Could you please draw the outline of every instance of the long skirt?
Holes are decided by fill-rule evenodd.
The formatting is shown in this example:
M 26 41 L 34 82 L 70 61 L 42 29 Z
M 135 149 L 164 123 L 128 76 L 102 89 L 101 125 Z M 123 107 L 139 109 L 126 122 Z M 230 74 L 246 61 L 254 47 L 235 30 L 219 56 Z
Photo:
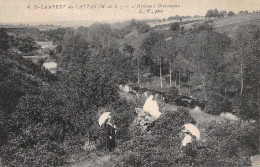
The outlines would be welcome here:
M 116 145 L 115 138 L 113 135 L 111 140 L 108 136 L 107 139 L 107 147 L 109 151 L 113 151 L 114 150 Z
M 183 148 L 183 153 L 187 155 L 185 156 L 193 156 L 193 154 L 192 143 L 188 143 L 186 146 L 183 146 L 182 150 Z
M 190 144 L 189 142 L 186 146 L 186 156 L 193 156 L 193 154 L 192 150 L 193 150 L 191 142 Z

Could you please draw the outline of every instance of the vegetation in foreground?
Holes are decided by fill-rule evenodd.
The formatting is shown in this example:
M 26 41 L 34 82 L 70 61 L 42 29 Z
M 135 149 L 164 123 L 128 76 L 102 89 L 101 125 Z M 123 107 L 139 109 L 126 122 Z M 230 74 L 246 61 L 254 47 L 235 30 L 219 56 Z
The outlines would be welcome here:
M 250 165 L 249 157 L 258 153 L 259 98 L 260 93 L 259 80 L 259 40 L 259 25 L 247 25 L 240 27 L 232 37 L 216 32 L 212 26 L 208 24 L 197 26 L 192 30 L 186 30 L 177 28 L 170 30 L 166 33 L 155 32 L 145 24 L 133 20 L 122 29 L 116 29 L 104 24 L 95 24 L 87 28 L 82 27 L 76 30 L 67 29 L 60 43 L 62 54 L 56 57 L 58 65 L 62 69 L 54 76 L 44 69 L 25 60 L 19 54 L 11 52 L 12 38 L 1 28 L 0 50 L 1 58 L 0 73 L 1 77 L 0 84 L 1 94 L 0 105 L 0 117 L 8 134 L 8 143 L 1 147 L 2 162 L 8 166 L 62 166 L 69 155 L 80 150 L 82 139 L 94 137 L 98 131 L 97 119 L 102 109 L 111 111 L 120 130 L 118 136 L 119 159 L 114 161 L 118 166 L 139 165 L 169 166 L 174 165 L 174 158 L 179 154 L 177 149 L 180 144 L 179 133 L 181 125 L 192 120 L 187 110 L 182 108 L 176 111 L 167 110 L 155 124 L 152 134 L 144 134 L 132 123 L 135 116 L 133 108 L 141 104 L 130 103 L 120 98 L 117 85 L 121 83 L 135 83 L 141 85 L 145 83 L 143 74 L 148 72 L 160 79 L 158 83 L 160 89 L 167 85 L 177 87 L 180 93 L 193 96 L 208 101 L 205 111 L 209 113 L 218 115 L 221 111 L 232 112 L 238 115 L 242 120 L 237 122 L 227 121 L 223 123 L 213 122 L 206 124 L 203 128 L 205 136 L 207 149 L 198 152 L 196 161 L 202 166 L 241 166 Z M 167 34 L 171 34 L 171 39 L 166 41 Z

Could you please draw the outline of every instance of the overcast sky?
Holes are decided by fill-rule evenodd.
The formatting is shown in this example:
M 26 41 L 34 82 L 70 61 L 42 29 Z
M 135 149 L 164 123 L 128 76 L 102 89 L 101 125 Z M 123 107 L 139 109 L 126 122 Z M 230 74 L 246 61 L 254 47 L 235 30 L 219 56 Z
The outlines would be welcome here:
M 170 16 L 179 15 L 204 15 L 208 9 L 212 9 L 216 8 L 220 10 L 232 11 L 237 12 L 241 10 L 249 10 L 250 12 L 254 10 L 260 10 L 260 0 L 0 0 L 0 22 L 7 22 L 11 23 L 14 22 L 18 23 L 35 22 L 45 22 L 87 20 L 125 20 L 133 18 L 139 19 L 154 18 L 166 18 Z M 154 12 L 157 8 L 158 4 L 176 5 L 180 5 L 180 7 L 171 8 L 167 8 L 163 9 L 163 12 L 155 14 L 147 13 L 139 13 L 139 9 L 131 7 L 136 4 L 156 5 L 156 8 L 151 10 Z M 91 5 L 95 4 L 100 5 L 102 4 L 107 5 L 111 5 L 115 6 L 117 4 L 119 8 L 122 4 L 122 6 L 129 6 L 126 8 L 120 9 L 75 9 L 68 9 L 69 4 L 76 8 L 76 5 Z M 37 4 L 40 8 L 42 4 L 43 5 L 66 5 L 65 9 L 28 9 L 28 4 L 32 8 Z M 146 12 L 147 8 L 141 11 Z

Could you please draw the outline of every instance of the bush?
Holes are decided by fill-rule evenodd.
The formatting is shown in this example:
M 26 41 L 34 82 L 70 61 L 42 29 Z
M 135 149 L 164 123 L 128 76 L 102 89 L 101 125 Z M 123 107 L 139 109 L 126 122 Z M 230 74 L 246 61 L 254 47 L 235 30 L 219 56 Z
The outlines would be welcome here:
M 165 92 L 165 96 L 164 97 L 166 102 L 173 102 L 174 99 L 179 96 L 179 91 L 176 87 L 172 87 L 167 91 Z
M 154 126 L 150 132 L 146 132 L 142 131 L 139 127 L 134 124 L 130 127 L 131 136 L 131 140 L 125 143 L 120 146 L 121 155 L 118 159 L 117 165 L 120 166 L 178 166 L 179 164 L 174 163 L 175 158 L 181 153 L 179 149 L 181 144 L 181 139 L 179 138 L 181 129 L 184 124 L 192 121 L 192 118 L 190 117 L 187 109 L 181 107 L 176 111 L 167 111 L 155 122 Z
M 222 123 L 214 122 L 209 123 L 206 127 L 205 134 L 207 134 L 207 140 L 205 144 L 208 148 L 199 152 L 198 152 L 196 160 L 199 166 L 234 166 L 249 166 L 251 165 L 249 160 L 250 156 L 257 154 L 258 142 L 258 137 L 259 135 L 257 130 L 260 126 L 255 123 L 235 122 L 227 121 Z
M 21 98 L 10 119 L 7 123 L 9 126 L 8 128 L 14 133 L 10 138 L 10 145 L 7 145 L 3 155 L 3 164 L 15 164 L 9 166 L 57 166 L 63 163 L 66 149 L 62 143 L 71 142 L 74 136 L 85 135 L 90 129 L 89 120 L 92 120 L 93 111 L 91 110 L 86 111 L 80 108 L 74 108 L 75 105 L 79 106 L 77 99 L 77 97 L 70 94 L 72 96 L 64 96 L 63 90 L 50 89 L 44 90 L 38 95 L 27 95 Z M 91 118 L 86 120 L 86 113 Z M 65 91 L 69 94 L 71 92 Z M 73 97 L 73 103 L 71 102 Z
M 187 109 L 181 107 L 176 111 L 167 111 L 162 114 L 161 118 L 156 121 L 152 131 L 148 132 L 149 133 L 143 131 L 133 123 L 130 127 L 131 140 L 120 145 L 120 151 L 116 152 L 119 156 L 116 163 L 118 166 L 177 166 L 175 167 L 188 165 L 183 160 L 183 164 L 176 164 L 175 160 L 180 153 L 180 147 L 182 138 L 180 136 L 181 127 L 186 123 L 189 123 L 193 121 L 189 114 Z M 199 142 L 199 145 L 205 146 L 205 149 L 198 150 L 195 158 L 195 162 L 199 167 L 218 166 L 224 166 L 228 167 L 235 166 L 250 166 L 250 156 L 257 154 L 258 142 L 258 133 L 259 126 L 257 123 L 253 123 L 233 121 L 226 120 L 225 122 L 211 122 L 202 126 L 206 127 L 203 136 L 206 142 Z
M 174 23 L 172 23 L 170 27 L 171 32 L 172 31 L 176 31 L 180 30 L 180 23 L 176 22 Z
M 233 11 L 229 11 L 228 14 L 228 16 L 232 16 L 236 15 Z
M 63 158 L 61 157 L 65 156 L 65 154 L 64 150 L 60 147 L 58 143 L 54 142 L 49 142 L 38 144 L 31 148 L 23 147 L 22 148 L 18 141 L 16 144 L 10 144 L 3 147 L 2 154 L 3 160 L 3 164 L 8 164 L 8 166 L 15 167 L 28 167 L 37 166 L 42 167 L 59 166 L 63 164 Z

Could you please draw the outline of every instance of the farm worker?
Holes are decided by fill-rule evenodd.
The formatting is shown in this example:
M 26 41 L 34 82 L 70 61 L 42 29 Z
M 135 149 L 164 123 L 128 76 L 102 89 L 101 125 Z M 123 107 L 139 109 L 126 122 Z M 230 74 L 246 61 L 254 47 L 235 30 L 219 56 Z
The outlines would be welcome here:
M 114 150 L 116 145 L 115 139 L 116 131 L 116 126 L 112 123 L 111 118 L 111 116 L 109 116 L 105 123 L 104 122 L 104 126 L 106 131 L 106 144 L 107 148 L 110 152 Z

